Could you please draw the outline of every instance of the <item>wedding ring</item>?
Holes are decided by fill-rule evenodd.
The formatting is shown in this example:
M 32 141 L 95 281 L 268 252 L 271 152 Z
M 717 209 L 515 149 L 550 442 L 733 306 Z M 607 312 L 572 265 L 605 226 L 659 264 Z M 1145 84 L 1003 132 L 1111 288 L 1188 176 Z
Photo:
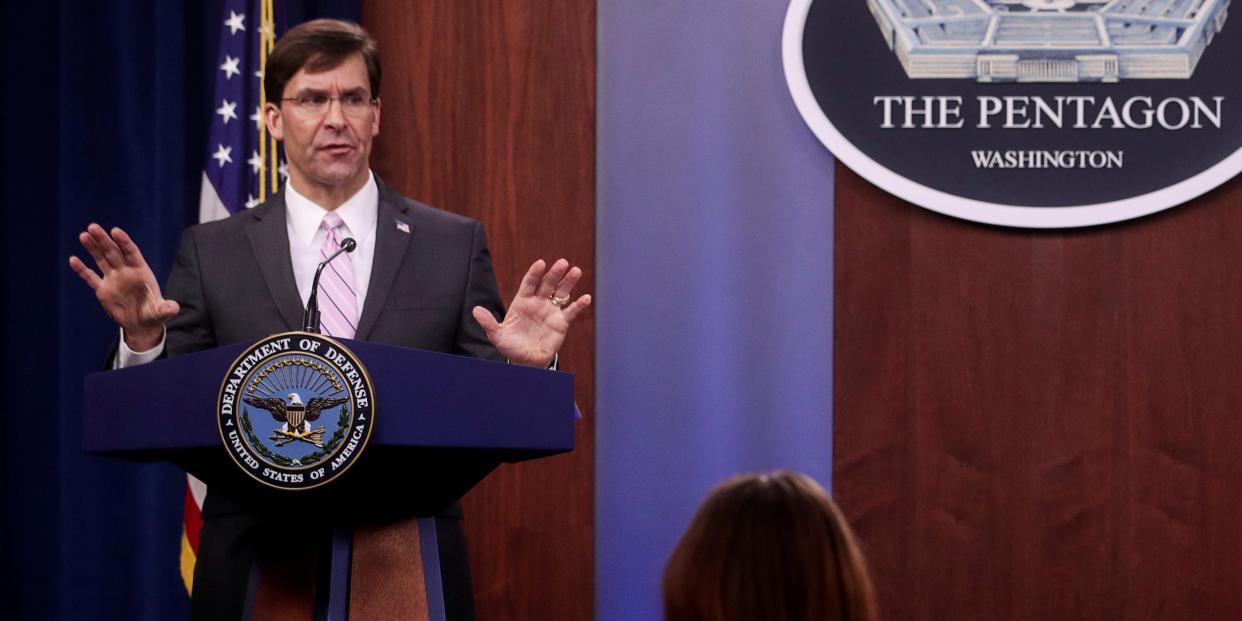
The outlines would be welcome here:
M 570 301 L 570 296 L 568 295 L 561 297 L 556 297 L 555 292 L 549 295 L 549 301 L 554 305 L 558 307 L 562 307 Z

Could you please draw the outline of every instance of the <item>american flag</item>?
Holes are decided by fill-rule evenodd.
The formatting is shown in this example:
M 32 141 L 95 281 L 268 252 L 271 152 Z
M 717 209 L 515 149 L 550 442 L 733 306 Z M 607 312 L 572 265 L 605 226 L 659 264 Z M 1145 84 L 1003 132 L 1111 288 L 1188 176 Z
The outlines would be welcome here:
M 217 65 L 214 74 L 213 110 L 208 141 L 208 153 L 204 163 L 199 218 L 203 222 L 224 218 L 240 210 L 253 207 L 274 193 L 287 174 L 276 143 L 267 133 L 263 121 L 262 66 L 277 29 L 273 0 L 226 0 L 221 18 Z M 181 574 L 188 593 L 193 591 L 193 573 L 202 523 L 201 509 L 207 490 L 202 482 L 187 474 L 184 523 L 181 551 Z
M 274 39 L 274 21 L 273 0 L 227 0 L 224 7 L 212 106 L 214 110 L 208 138 L 208 155 L 205 161 L 200 210 L 200 221 L 214 220 L 256 205 L 275 192 L 284 167 L 278 160 L 278 144 L 266 134 L 263 118 L 262 64 Z

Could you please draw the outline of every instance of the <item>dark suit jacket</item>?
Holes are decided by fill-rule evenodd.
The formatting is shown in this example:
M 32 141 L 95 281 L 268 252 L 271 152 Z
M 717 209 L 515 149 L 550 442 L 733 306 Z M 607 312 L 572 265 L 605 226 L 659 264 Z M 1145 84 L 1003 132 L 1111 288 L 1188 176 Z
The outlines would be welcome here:
M 367 298 L 363 304 L 356 339 L 503 361 L 470 313 L 473 306 L 480 305 L 500 314 L 502 307 L 482 226 L 478 222 L 426 206 L 401 196 L 379 182 L 379 199 L 375 254 Z M 167 354 L 178 355 L 238 342 L 253 341 L 274 333 L 300 329 L 304 309 L 293 277 L 283 192 L 263 204 L 220 221 L 193 226 L 184 233 L 179 253 L 166 287 L 165 296 L 181 304 L 180 314 L 168 323 Z M 408 225 L 409 234 L 398 229 L 397 222 Z
M 470 313 L 479 304 L 501 317 L 503 310 L 482 226 L 478 222 L 435 209 L 399 195 L 378 181 L 379 195 L 375 253 L 367 298 L 362 306 L 356 339 L 503 361 Z M 295 282 L 290 255 L 283 191 L 259 206 L 220 221 L 195 225 L 186 231 L 164 295 L 182 305 L 179 315 L 167 323 L 166 354 L 173 356 L 239 342 L 255 341 L 270 334 L 300 329 L 304 310 Z M 235 617 L 239 589 L 244 597 L 247 568 L 254 555 L 249 539 L 261 521 L 216 492 L 209 492 L 203 510 L 205 526 L 199 548 L 199 566 L 195 576 L 194 609 L 195 617 Z M 444 541 L 453 541 L 460 533 L 445 533 Z M 453 577 L 445 575 L 446 591 Z M 468 597 L 469 577 L 465 576 Z

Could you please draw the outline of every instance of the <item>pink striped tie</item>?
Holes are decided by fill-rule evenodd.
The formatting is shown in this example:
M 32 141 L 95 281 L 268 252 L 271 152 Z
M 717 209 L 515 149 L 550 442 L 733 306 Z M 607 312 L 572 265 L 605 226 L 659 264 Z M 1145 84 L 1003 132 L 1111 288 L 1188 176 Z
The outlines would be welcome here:
M 352 339 L 356 333 L 356 324 L 358 316 L 357 301 L 354 284 L 354 275 L 350 253 L 343 253 L 326 266 L 321 275 L 319 300 L 321 331 L 328 336 Z M 341 241 L 340 231 L 343 221 L 339 214 L 330 211 L 324 218 L 321 225 L 327 232 L 321 250 L 321 255 L 324 260 L 338 249 Z

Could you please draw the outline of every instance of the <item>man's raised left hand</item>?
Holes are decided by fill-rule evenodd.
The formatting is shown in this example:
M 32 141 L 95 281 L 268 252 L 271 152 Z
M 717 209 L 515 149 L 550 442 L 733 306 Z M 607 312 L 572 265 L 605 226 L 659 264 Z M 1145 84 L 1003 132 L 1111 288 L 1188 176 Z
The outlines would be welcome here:
M 533 264 L 525 275 L 503 321 L 498 323 L 489 311 L 480 306 L 473 307 L 472 313 L 486 333 L 488 339 L 513 363 L 545 368 L 549 366 L 562 345 L 569 327 L 581 312 L 588 308 L 592 300 L 588 293 L 571 302 L 572 290 L 582 276 L 582 270 L 563 259 L 558 260 L 549 268 L 541 258 Z

